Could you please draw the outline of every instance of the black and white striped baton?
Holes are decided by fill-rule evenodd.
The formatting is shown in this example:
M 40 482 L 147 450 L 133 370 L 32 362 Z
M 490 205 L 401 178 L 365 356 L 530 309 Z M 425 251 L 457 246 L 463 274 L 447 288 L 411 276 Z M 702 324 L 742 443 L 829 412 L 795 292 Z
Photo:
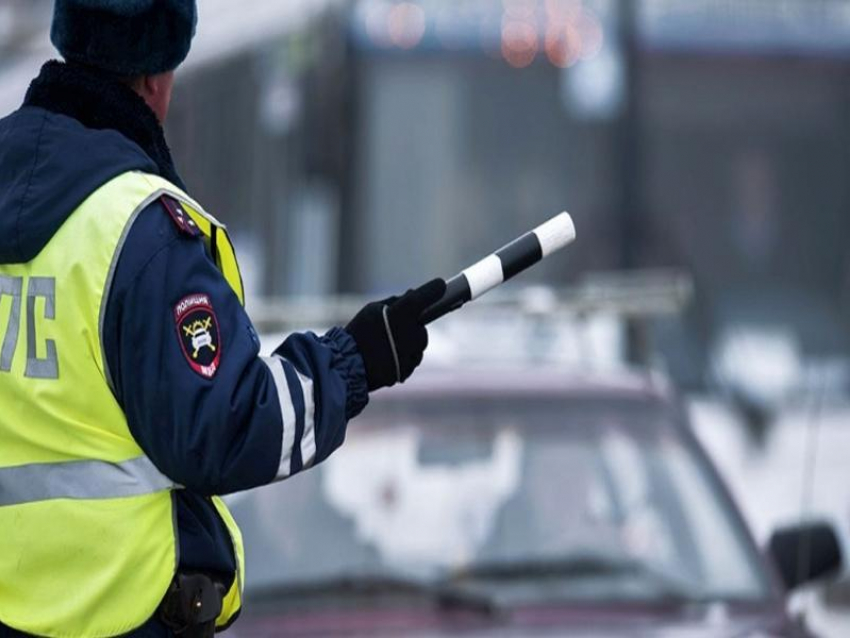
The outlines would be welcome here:
M 563 212 L 538 227 L 515 240 L 448 280 L 445 295 L 436 303 L 424 311 L 421 318 L 424 324 L 428 324 L 477 298 L 571 243 L 576 237 L 575 227 L 569 213 Z

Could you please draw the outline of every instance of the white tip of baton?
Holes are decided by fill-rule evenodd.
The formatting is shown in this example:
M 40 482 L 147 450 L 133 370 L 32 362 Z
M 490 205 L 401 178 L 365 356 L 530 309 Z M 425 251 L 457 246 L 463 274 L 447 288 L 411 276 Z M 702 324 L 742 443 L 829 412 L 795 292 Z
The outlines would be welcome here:
M 571 216 L 566 212 L 562 212 L 533 230 L 540 243 L 543 257 L 546 257 L 555 252 L 563 248 L 575 240 L 576 236 L 576 230 Z

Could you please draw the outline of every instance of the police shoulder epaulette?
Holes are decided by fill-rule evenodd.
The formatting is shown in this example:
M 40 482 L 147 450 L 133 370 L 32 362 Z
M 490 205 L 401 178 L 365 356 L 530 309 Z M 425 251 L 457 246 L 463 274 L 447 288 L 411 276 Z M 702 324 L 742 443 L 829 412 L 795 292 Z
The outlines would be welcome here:
M 199 236 L 201 232 L 197 225 L 192 219 L 180 201 L 173 197 L 168 195 L 161 195 L 160 200 L 177 228 L 183 234 L 193 237 Z

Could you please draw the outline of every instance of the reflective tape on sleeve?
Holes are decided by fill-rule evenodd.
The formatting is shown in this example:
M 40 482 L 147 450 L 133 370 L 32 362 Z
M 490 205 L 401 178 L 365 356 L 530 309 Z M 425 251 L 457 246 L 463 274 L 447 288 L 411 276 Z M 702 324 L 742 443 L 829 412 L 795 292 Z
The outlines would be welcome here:
M 304 402 L 304 428 L 301 441 L 301 456 L 304 468 L 311 467 L 315 459 L 316 453 L 315 426 L 315 408 L 314 387 L 313 380 L 298 372 L 298 378 L 301 386 Z
M 291 473 L 292 454 L 296 435 L 296 422 L 295 409 L 283 366 L 283 360 L 277 356 L 261 358 L 270 369 L 277 391 L 283 428 L 282 437 L 281 454 L 277 478 L 282 479 L 289 477 Z

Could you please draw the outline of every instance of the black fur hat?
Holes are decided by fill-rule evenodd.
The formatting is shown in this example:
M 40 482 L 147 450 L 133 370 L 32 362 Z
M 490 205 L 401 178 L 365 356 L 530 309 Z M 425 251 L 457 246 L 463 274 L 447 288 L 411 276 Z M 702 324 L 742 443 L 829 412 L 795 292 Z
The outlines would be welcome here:
M 51 37 L 53 43 L 65 59 L 109 71 L 122 76 L 152 75 L 172 70 L 178 67 L 188 55 L 197 24 L 197 0 L 55 0 Z

